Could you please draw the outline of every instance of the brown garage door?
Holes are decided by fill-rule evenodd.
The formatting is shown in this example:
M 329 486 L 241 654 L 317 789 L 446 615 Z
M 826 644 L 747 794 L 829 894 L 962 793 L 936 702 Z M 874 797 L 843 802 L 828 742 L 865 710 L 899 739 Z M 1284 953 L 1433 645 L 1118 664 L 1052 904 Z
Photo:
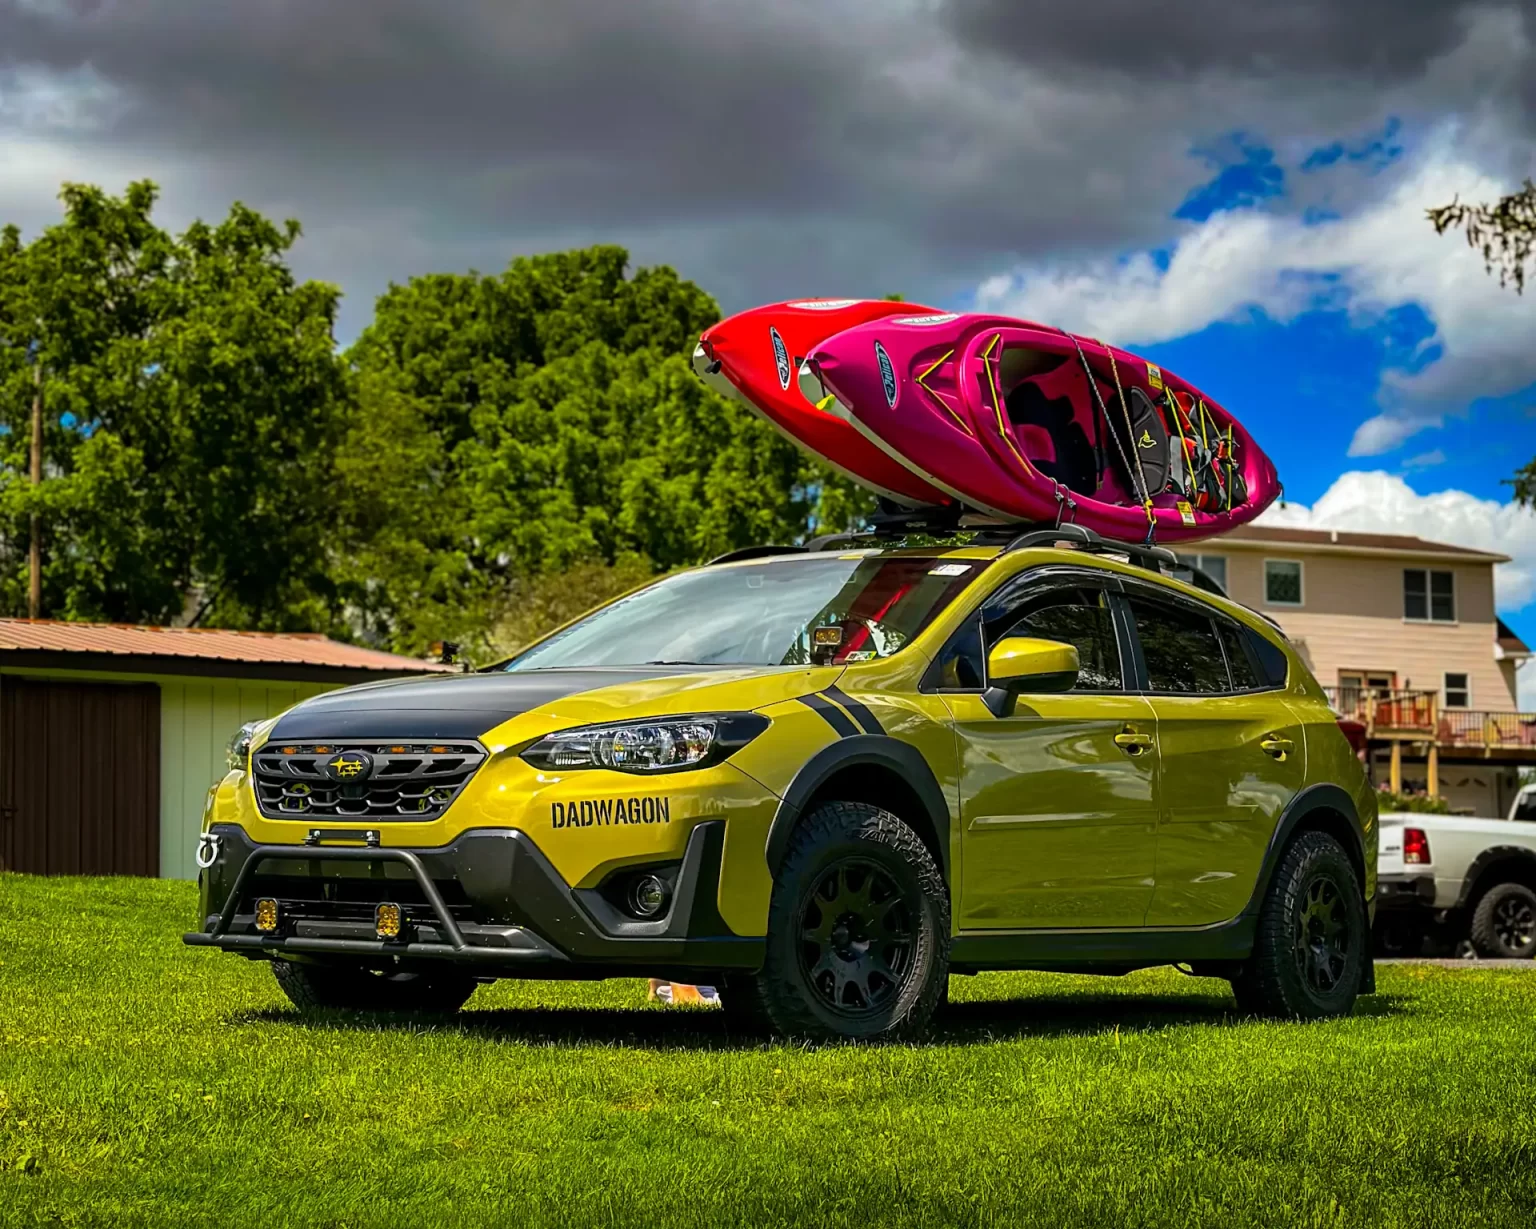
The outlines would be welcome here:
M 59 682 L 7 676 L 0 680 L 0 868 L 24 873 L 157 875 L 159 852 L 160 738 L 159 689 L 156 685 Z

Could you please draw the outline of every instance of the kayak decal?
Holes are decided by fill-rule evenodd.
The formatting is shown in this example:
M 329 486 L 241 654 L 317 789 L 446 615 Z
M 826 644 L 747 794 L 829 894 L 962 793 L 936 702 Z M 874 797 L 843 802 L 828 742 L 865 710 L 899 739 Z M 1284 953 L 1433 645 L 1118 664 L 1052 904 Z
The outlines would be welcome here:
M 898 385 L 893 363 L 880 341 L 875 340 L 874 347 L 884 394 L 889 407 L 894 409 L 898 396 Z
M 854 305 L 859 300 L 847 299 L 831 299 L 829 300 L 808 300 L 792 302 L 787 304 L 788 308 L 803 310 L 828 311 L 839 310 Z
M 927 383 L 928 378 L 941 366 L 953 356 L 955 350 L 951 349 L 915 377 L 917 382 L 950 416 L 965 434 L 974 438 L 974 434 L 967 423 L 956 411 L 943 394 Z
M 787 349 L 783 340 L 777 329 L 770 327 L 770 334 L 778 377 L 782 389 L 787 390 L 790 382 L 792 373 Z
M 897 325 L 920 326 L 935 326 L 949 323 L 959 318 L 958 313 L 932 315 L 895 318 L 890 322 Z

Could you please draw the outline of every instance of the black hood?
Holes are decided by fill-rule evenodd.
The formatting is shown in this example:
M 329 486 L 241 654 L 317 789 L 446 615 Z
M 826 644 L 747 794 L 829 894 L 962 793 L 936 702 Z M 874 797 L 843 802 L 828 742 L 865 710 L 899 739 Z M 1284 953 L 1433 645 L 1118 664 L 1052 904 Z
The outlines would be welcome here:
M 512 717 L 570 695 L 624 683 L 704 672 L 712 667 L 690 666 L 611 667 L 447 675 L 365 684 L 320 695 L 298 705 L 282 717 L 270 734 L 271 741 L 356 738 L 473 738 Z

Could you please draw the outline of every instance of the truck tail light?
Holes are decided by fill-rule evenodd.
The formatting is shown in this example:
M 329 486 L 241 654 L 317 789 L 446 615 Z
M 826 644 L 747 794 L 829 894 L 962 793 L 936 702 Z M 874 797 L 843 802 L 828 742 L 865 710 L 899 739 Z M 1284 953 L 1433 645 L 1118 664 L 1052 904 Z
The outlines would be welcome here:
M 1364 753 L 1367 745 L 1366 736 L 1366 731 L 1364 723 L 1354 718 L 1336 715 L 1336 721 L 1340 729 L 1344 734 L 1357 756 Z
M 1409 827 L 1404 829 L 1403 838 L 1403 860 L 1404 864 L 1427 865 L 1431 861 L 1429 845 L 1426 832 L 1418 828 Z

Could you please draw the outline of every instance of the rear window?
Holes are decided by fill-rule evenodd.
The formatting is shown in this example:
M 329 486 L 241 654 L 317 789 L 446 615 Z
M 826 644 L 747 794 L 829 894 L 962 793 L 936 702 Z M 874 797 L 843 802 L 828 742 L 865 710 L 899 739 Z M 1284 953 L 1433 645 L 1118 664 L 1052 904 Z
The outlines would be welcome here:
M 1266 637 L 1251 628 L 1244 628 L 1245 635 L 1254 654 L 1263 686 L 1282 687 L 1286 684 L 1288 676 L 1288 658 L 1284 651 Z

